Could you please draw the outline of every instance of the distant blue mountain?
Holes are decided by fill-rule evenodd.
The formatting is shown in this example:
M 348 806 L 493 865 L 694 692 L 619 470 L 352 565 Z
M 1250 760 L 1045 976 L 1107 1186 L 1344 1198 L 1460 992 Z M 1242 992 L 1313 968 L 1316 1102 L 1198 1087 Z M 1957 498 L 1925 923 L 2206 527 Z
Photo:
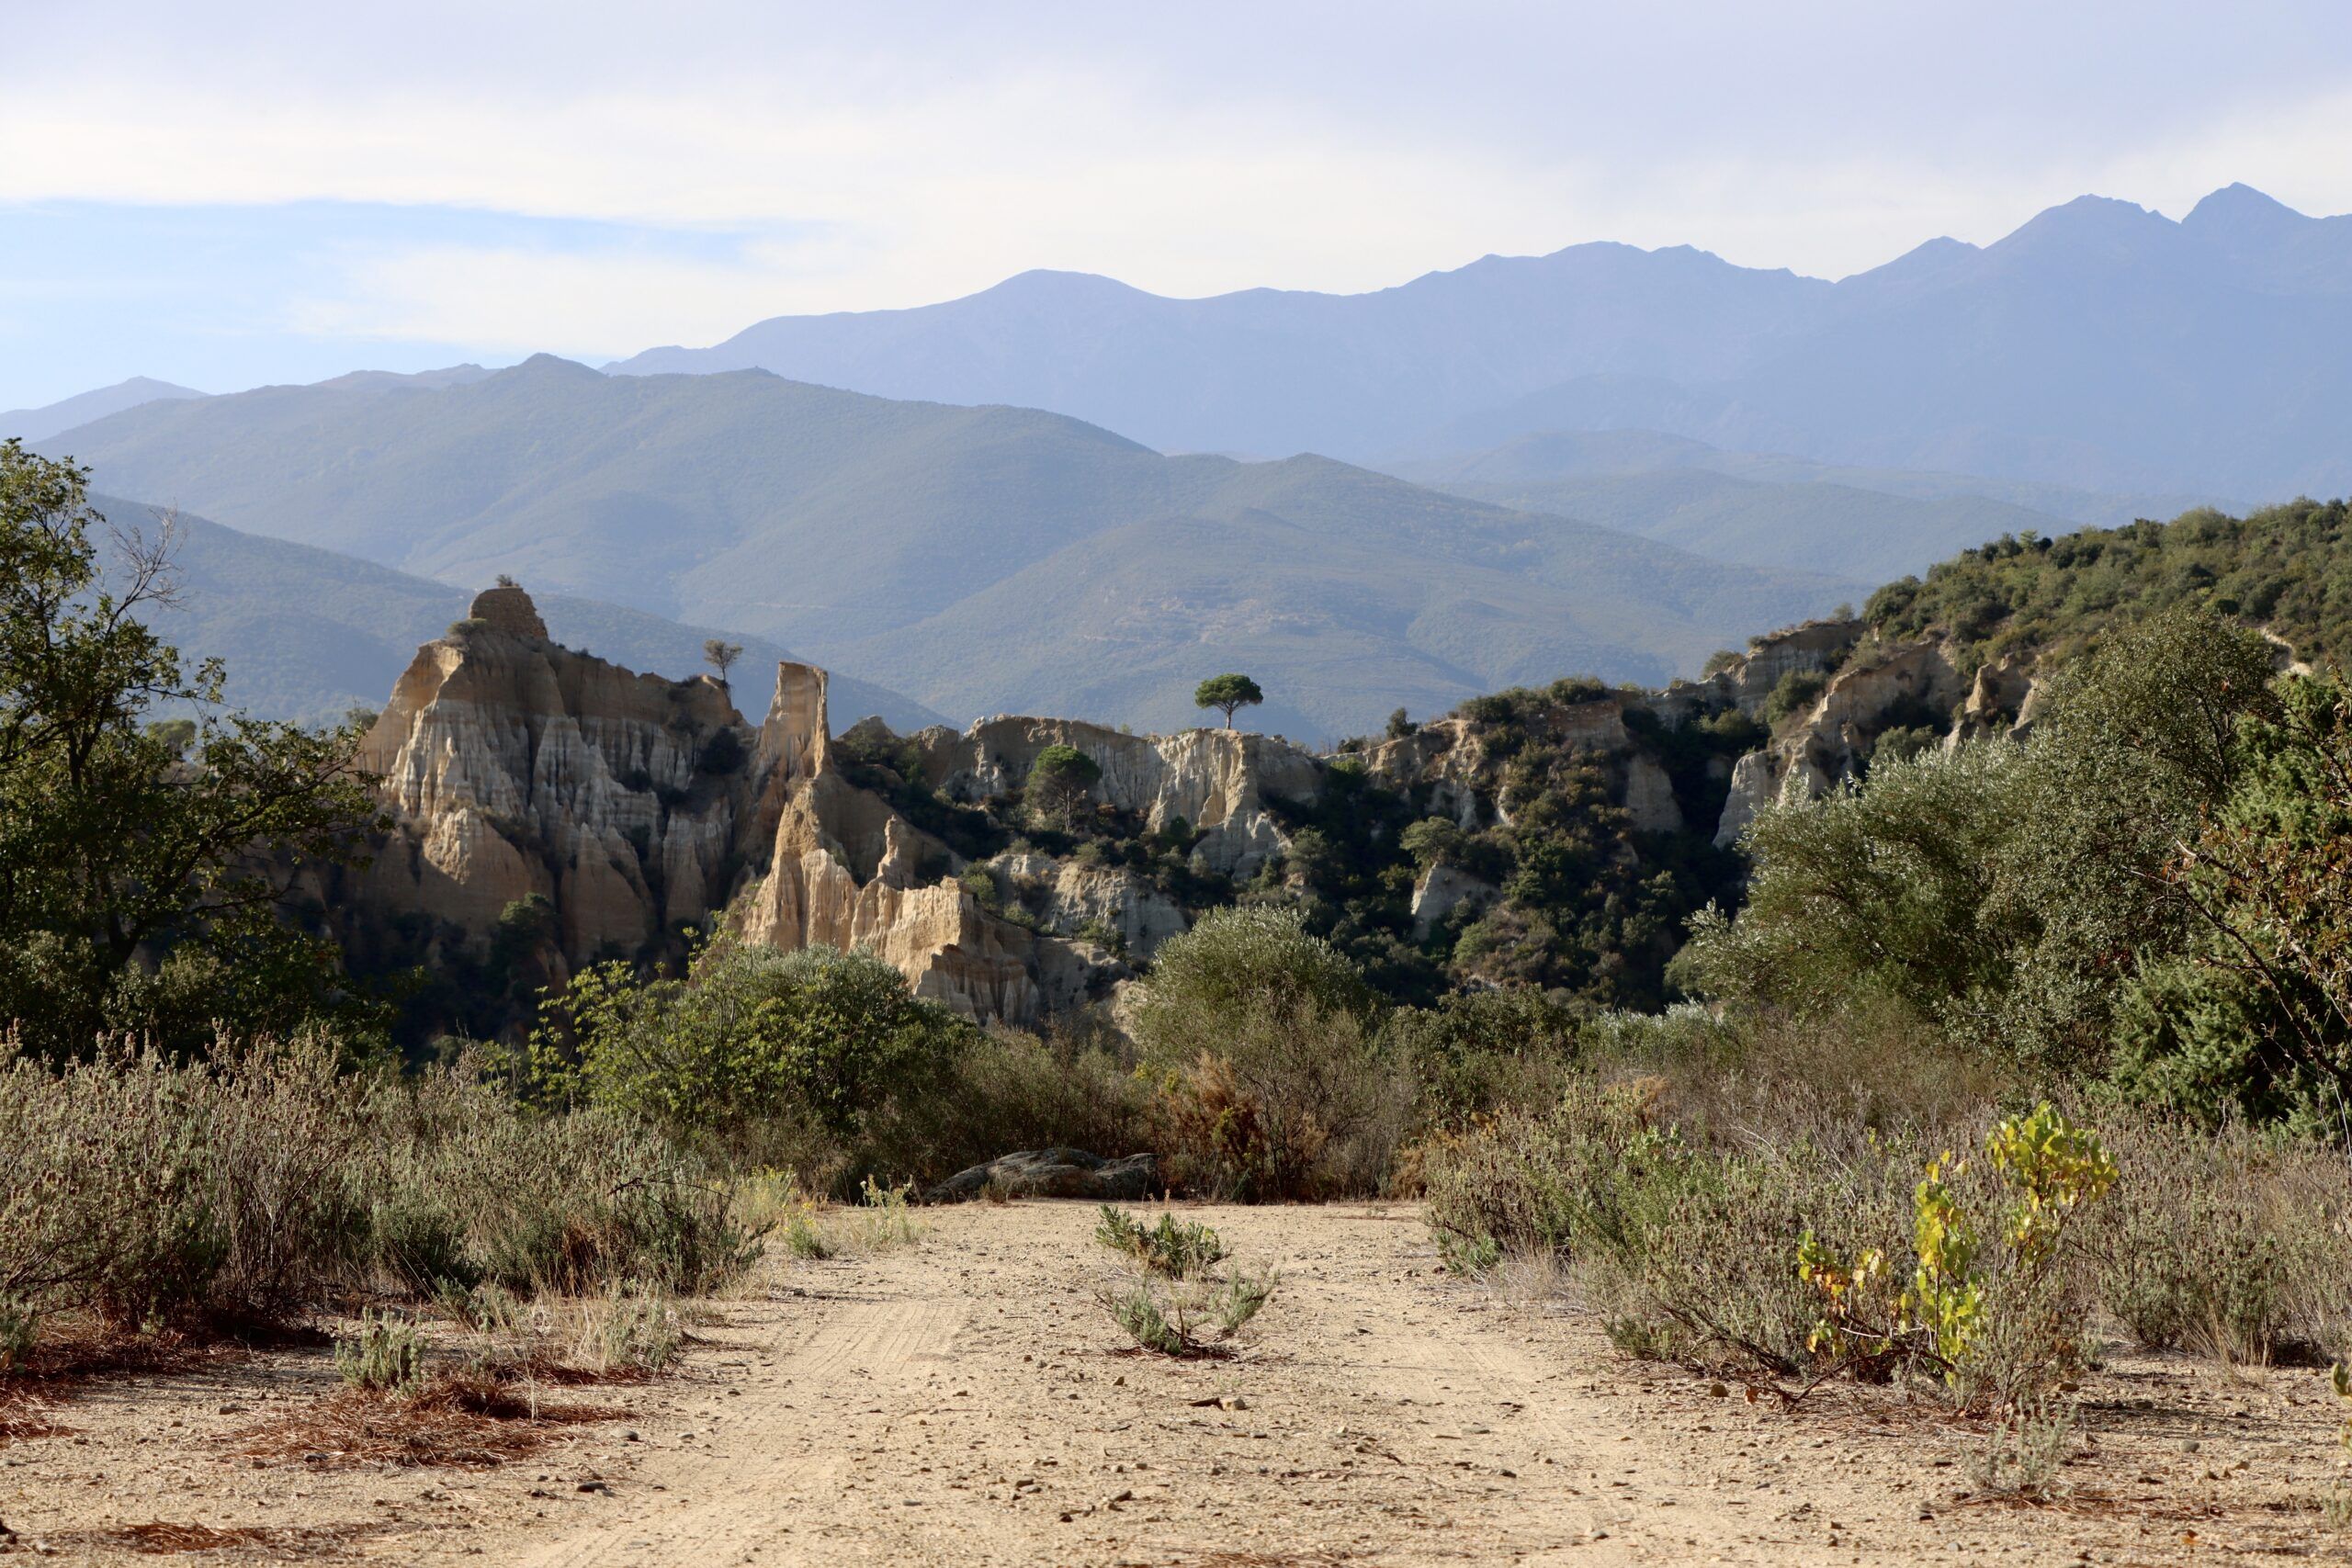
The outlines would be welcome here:
M 1980 474 L 2096 490 L 2273 496 L 2352 488 L 2352 218 L 2308 218 L 2243 185 L 2211 194 L 2178 222 L 2126 202 L 2086 197 L 2044 212 L 1992 246 L 1934 239 L 1885 265 L 1835 283 L 1736 265 L 1697 250 L 1586 243 L 1537 258 L 1489 258 L 1382 291 L 1349 296 L 1259 289 L 1193 300 L 1159 298 L 1099 276 L 1033 271 L 970 298 L 920 309 L 769 319 L 709 349 L 656 348 L 611 367 L 626 374 L 764 367 L 797 379 L 898 398 L 1040 407 L 1102 424 L 1163 450 L 1399 459 L 1483 448 L 1546 430 L 1638 428 L 1836 464 Z
M 82 393 L 42 407 L 0 412 L 0 441 L 14 437 L 31 443 L 86 423 L 154 400 L 202 398 L 206 393 L 144 377 L 135 377 L 115 385 Z

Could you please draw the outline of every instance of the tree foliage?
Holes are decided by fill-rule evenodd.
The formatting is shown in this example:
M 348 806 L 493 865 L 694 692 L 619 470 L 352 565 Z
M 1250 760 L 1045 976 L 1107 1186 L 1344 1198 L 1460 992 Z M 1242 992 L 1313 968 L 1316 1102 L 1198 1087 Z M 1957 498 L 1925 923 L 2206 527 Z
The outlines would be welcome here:
M 2209 613 L 2180 607 L 2107 629 L 2096 649 L 2062 671 L 2024 747 L 1993 741 L 1876 764 L 1866 778 L 1816 801 L 1762 812 L 1746 841 L 1755 864 L 1748 900 L 1736 919 L 1713 911 L 1699 921 L 1679 969 L 1695 986 L 1744 1005 L 1831 1020 L 1888 998 L 1952 1038 L 2041 1070 L 2106 1075 L 2133 1097 L 2210 1116 L 2230 1107 L 2270 1116 L 2340 1101 L 2352 1081 L 2352 728 L 2340 682 L 2293 676 L 2274 682 L 2264 641 Z
M 2087 528 L 2054 539 L 2030 535 L 2006 536 L 1880 590 L 1865 608 L 1865 619 L 1886 636 L 1915 637 L 1939 626 L 1957 636 L 1967 660 L 1995 659 L 2013 651 L 2062 660 L 2085 650 L 2108 628 L 2165 610 L 2193 607 L 2233 621 L 2266 627 L 2292 644 L 2300 657 L 2312 661 L 2352 656 L 2352 508 L 2344 501 L 2298 501 L 2232 517 L 2211 508 L 2193 509 L 2167 524 L 2143 520 L 2120 528 Z
M 915 998 L 903 974 L 869 953 L 811 948 L 790 953 L 720 942 L 700 951 L 686 975 L 644 978 L 626 961 L 588 967 L 548 1002 L 532 1041 L 533 1067 L 540 1082 L 558 1096 L 628 1110 L 679 1135 L 740 1147 L 758 1143 L 763 1123 L 801 1122 L 839 1138 L 854 1137 L 876 1118 L 938 1088 L 949 1072 L 967 1026 L 939 1006 Z
M 1261 689 L 1253 679 L 1246 675 L 1228 672 L 1204 680 L 1196 688 L 1194 698 L 1196 707 L 1219 709 L 1224 713 L 1226 728 L 1230 728 L 1235 712 L 1241 706 L 1261 705 L 1264 699 Z
M 1092 757 L 1074 747 L 1057 743 L 1042 748 L 1034 761 L 1025 785 L 1025 798 L 1032 808 L 1054 826 L 1068 828 L 1102 774 L 1102 769 Z
M 223 668 L 210 660 L 191 670 L 144 623 L 175 595 L 169 520 L 152 535 L 110 525 L 88 506 L 81 470 L 0 445 L 0 1009 L 36 1046 L 53 1053 L 85 1050 L 102 1032 L 136 1032 L 170 1046 L 198 1046 L 221 1023 L 243 1031 L 289 1030 L 319 1010 L 352 1010 L 332 943 L 298 924 L 295 891 L 304 879 L 356 858 L 375 810 L 354 761 L 354 731 L 319 732 L 221 714 Z

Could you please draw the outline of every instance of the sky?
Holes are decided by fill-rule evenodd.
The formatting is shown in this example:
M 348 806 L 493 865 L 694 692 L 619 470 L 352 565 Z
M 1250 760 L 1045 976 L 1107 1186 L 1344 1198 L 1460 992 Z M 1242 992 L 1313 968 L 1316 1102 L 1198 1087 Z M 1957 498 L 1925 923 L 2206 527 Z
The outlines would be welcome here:
M 709 344 L 768 315 L 932 303 L 1039 266 L 1102 273 L 1162 294 L 1194 296 L 1256 285 L 1357 292 L 1495 254 L 1538 254 L 1590 239 L 1700 246 L 1743 265 L 1839 277 L 1941 234 L 1988 243 L 2048 205 L 2094 192 L 2179 216 L 2205 192 L 2243 180 L 2308 213 L 2352 211 L 2352 13 L 2339 1 L 2184 5 L 2157 0 L 1658 4 L 1348 3 L 1017 4 L 417 0 L 379 6 L 170 0 L 0 0 L 13 60 L 0 101 L 0 409 L 36 405 L 139 374 L 217 391 L 373 369 L 510 362 L 539 349 L 598 362 L 661 344 Z

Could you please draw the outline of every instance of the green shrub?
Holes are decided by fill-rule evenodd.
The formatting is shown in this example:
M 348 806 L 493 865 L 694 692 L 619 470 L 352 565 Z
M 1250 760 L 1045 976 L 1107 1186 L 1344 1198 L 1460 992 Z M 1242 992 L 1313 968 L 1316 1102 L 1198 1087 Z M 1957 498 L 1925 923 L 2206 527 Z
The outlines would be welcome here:
M 1776 728 L 1792 716 L 1809 710 L 1827 685 L 1827 675 L 1819 670 L 1791 670 L 1784 673 L 1767 697 L 1763 712 L 1767 724 Z
M 1401 1008 L 1388 1015 L 1382 1032 L 1383 1050 L 1412 1078 L 1418 1098 L 1416 1120 L 1421 1127 L 1450 1127 L 1507 1106 L 1556 1102 L 1576 1060 L 1583 1011 L 1530 987 L 1453 993 L 1430 1009 Z
M 1105 1203 L 1101 1209 L 1095 1237 L 1099 1244 L 1135 1259 L 1153 1273 L 1170 1279 L 1187 1279 L 1204 1274 L 1226 1257 L 1224 1247 L 1216 1231 L 1201 1223 L 1178 1221 L 1172 1213 L 1163 1213 L 1155 1225 L 1148 1226 L 1130 1213 Z
M 377 1392 L 407 1392 L 422 1383 L 423 1354 L 413 1324 L 388 1314 L 363 1311 L 359 1331 L 355 1337 L 337 1338 L 334 1354 L 334 1366 L 343 1382 L 350 1387 Z
M 1156 1111 L 1161 1150 L 1170 1156 L 1177 1179 L 1228 1197 L 1274 1199 L 1372 1190 L 1402 1138 L 1411 1087 L 1377 1043 L 1378 1001 L 1354 969 L 1329 943 L 1307 934 L 1297 914 L 1259 906 L 1211 910 L 1193 930 L 1165 943 L 1137 997 L 1133 1025 L 1144 1060 L 1161 1078 Z
M 1211 1352 L 1221 1342 L 1232 1340 L 1269 1303 L 1280 1280 L 1271 1268 L 1253 1270 L 1235 1270 L 1222 1277 L 1170 1280 L 1148 1273 L 1097 1289 L 1097 1301 L 1113 1321 L 1142 1348 L 1173 1357 L 1193 1357 Z
M 251 1052 L 238 1061 L 189 1065 L 116 1049 L 54 1070 L 19 1055 L 0 1053 L 0 1294 L 45 1308 L 87 1305 L 119 1325 L 280 1316 L 302 1303 L 342 1265 L 350 1235 L 365 1228 L 349 1180 L 369 1154 L 369 1086 L 342 1071 L 333 1045 L 311 1041 L 279 1053 Z
M 785 1164 L 778 1141 L 814 1133 L 849 1141 L 907 1105 L 940 1091 L 970 1027 L 936 1004 L 917 1000 L 899 971 L 872 954 L 813 948 L 792 953 L 719 942 L 697 953 L 687 978 L 641 979 L 624 963 L 601 964 L 583 972 L 548 1008 L 546 1023 L 533 1035 L 533 1066 L 550 1092 L 637 1115 L 681 1138 L 704 1141 L 753 1164 Z

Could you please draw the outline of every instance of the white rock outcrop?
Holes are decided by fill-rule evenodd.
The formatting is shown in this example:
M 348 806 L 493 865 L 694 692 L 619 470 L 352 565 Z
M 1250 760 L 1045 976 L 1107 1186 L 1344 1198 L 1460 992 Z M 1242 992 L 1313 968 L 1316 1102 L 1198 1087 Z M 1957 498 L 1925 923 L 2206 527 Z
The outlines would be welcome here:
M 380 910 L 427 915 L 485 937 L 509 905 L 535 893 L 553 905 L 560 952 L 574 964 L 607 953 L 633 953 L 673 921 L 698 919 L 727 898 L 738 823 L 758 784 L 752 739 L 718 682 L 647 677 L 549 642 L 526 593 L 506 587 L 481 594 L 468 623 L 421 649 L 358 750 L 358 766 L 381 777 L 380 796 L 392 826 L 360 882 L 360 898 Z

